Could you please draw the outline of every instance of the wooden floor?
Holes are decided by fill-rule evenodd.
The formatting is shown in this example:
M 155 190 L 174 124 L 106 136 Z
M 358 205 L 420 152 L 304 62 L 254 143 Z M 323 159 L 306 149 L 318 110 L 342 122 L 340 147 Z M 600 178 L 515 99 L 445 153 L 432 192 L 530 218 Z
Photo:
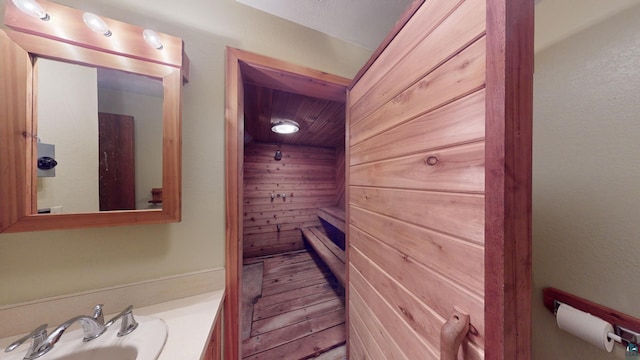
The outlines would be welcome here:
M 245 267 L 259 263 L 263 263 L 262 293 L 254 298 L 243 302 L 254 309 L 244 309 L 243 313 L 251 314 L 251 329 L 242 329 L 250 336 L 242 343 L 243 359 L 307 359 L 340 360 L 345 358 L 345 314 L 344 291 L 335 278 L 315 254 L 306 250 L 244 260 Z

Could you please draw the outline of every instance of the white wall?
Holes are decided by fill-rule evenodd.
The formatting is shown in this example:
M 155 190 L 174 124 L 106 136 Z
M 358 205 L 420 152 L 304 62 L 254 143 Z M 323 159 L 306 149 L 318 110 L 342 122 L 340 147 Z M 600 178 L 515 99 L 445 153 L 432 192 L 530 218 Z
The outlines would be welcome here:
M 38 209 L 62 206 L 64 213 L 94 212 L 99 210 L 99 194 L 98 183 L 99 173 L 97 164 L 98 160 L 97 76 L 96 69 L 88 67 L 44 59 L 38 59 L 38 122 L 38 136 L 43 143 L 54 144 L 58 165 L 55 169 L 56 177 L 38 177 L 37 199 Z
M 163 100 L 162 95 L 158 97 L 130 92 L 125 89 L 115 90 L 100 88 L 98 92 L 98 110 L 102 112 L 134 116 L 134 146 L 136 209 L 155 208 L 148 203 L 151 198 L 151 188 L 162 188 L 162 110 Z
M 120 0 L 61 0 L 57 2 L 183 38 L 191 63 L 191 81 L 183 89 L 183 210 L 181 223 L 12 234 L 0 234 L 0 305 L 206 269 L 224 267 L 224 200 L 224 94 L 225 46 L 232 46 L 348 77 L 354 76 L 370 55 L 369 51 L 263 13 L 230 0 L 198 1 L 142 0 L 138 1 Z
M 608 20 L 585 30 L 536 54 L 534 97 L 533 197 L 534 327 L 534 359 L 601 359 L 624 358 L 624 351 L 618 349 L 616 354 L 608 354 L 581 340 L 558 329 L 553 316 L 542 305 L 542 288 L 552 286 L 640 318 L 640 288 L 637 284 L 640 274 L 640 118 L 640 6 L 636 6 Z

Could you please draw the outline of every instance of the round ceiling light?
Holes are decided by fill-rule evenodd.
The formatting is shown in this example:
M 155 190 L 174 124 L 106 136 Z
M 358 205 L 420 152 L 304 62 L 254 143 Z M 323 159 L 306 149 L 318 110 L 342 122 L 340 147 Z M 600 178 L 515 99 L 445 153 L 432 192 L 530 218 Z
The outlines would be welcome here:
M 272 124 L 271 130 L 276 133 L 281 134 L 289 134 L 296 133 L 299 129 L 299 125 L 297 122 L 290 120 L 280 120 Z

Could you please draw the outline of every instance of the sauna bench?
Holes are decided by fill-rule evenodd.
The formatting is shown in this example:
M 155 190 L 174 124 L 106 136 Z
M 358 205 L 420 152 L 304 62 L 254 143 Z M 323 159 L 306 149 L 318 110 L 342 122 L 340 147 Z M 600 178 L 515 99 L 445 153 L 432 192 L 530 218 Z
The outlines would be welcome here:
M 325 234 L 322 227 L 307 227 L 301 229 L 302 235 L 325 263 L 341 284 L 345 287 L 346 257 L 345 250 L 342 249 Z M 317 211 L 318 217 L 330 224 L 340 231 L 344 234 L 345 230 L 345 211 L 336 207 L 330 207 L 328 208 L 319 208 Z
M 345 212 L 343 209 L 336 207 L 327 207 L 325 208 L 318 208 L 317 211 L 318 217 L 319 217 L 335 227 L 340 230 L 343 234 L 346 233 L 345 221 L 346 215 L 345 217 Z

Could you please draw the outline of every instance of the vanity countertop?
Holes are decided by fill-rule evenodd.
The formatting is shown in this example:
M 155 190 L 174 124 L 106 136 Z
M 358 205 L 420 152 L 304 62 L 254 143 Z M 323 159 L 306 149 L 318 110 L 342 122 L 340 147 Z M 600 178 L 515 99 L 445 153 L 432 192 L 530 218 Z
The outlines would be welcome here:
M 220 312 L 224 295 L 224 289 L 202 294 L 134 309 L 134 314 L 147 315 L 163 319 L 166 323 L 169 330 L 167 340 L 158 360 L 192 359 L 194 360 L 201 359 L 202 355 L 208 344 L 207 342 L 217 316 Z
M 167 340 L 158 360 L 171 360 L 180 359 L 197 360 L 201 358 L 208 344 L 208 340 L 217 316 L 219 316 L 225 291 L 221 289 L 189 297 L 172 300 L 157 304 L 134 308 L 134 315 L 142 315 L 151 316 L 163 319 L 166 323 L 168 328 Z M 0 340 L 0 348 L 4 349 L 8 344 L 21 336 L 11 336 Z

